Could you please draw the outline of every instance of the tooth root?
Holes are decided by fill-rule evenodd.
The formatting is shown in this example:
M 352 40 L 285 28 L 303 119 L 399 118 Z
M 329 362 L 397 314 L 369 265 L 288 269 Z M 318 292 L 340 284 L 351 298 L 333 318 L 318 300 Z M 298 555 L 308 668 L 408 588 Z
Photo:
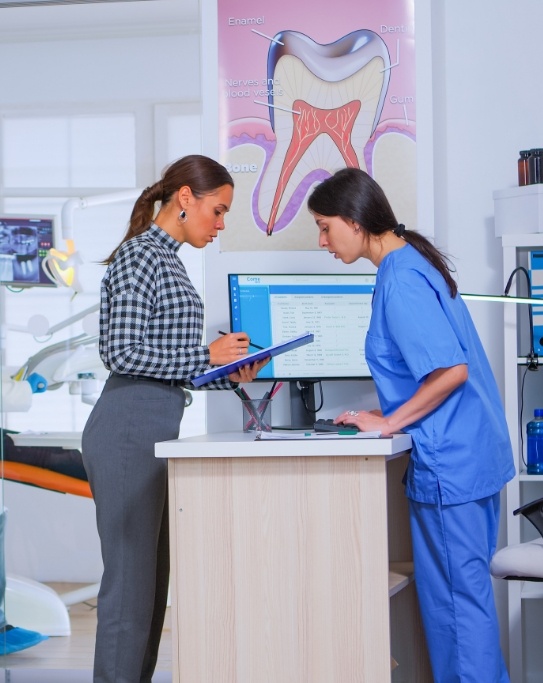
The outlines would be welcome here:
M 293 104 L 293 132 L 280 173 L 272 205 L 271 213 L 267 227 L 267 234 L 271 236 L 279 207 L 280 200 L 295 168 L 310 145 L 321 135 L 327 134 L 337 146 L 346 165 L 350 166 L 359 167 L 358 158 L 350 140 L 355 120 L 361 106 L 360 101 L 355 101 L 345 104 L 333 109 L 321 109 L 313 107 L 301 100 L 295 100 Z
M 270 118 L 276 138 L 276 145 L 262 176 L 258 196 L 258 213 L 267 223 L 267 234 L 283 229 L 290 223 L 299 207 L 301 195 L 306 193 L 313 181 L 324 173 L 333 173 L 341 165 L 355 166 L 365 170 L 364 149 L 379 120 L 390 76 L 388 51 L 382 39 L 371 31 L 357 31 L 330 45 L 320 45 L 305 35 L 294 32 L 282 32 L 279 36 L 284 45 L 280 47 L 272 46 L 268 60 L 268 76 L 278 83 L 283 94 L 270 98 Z

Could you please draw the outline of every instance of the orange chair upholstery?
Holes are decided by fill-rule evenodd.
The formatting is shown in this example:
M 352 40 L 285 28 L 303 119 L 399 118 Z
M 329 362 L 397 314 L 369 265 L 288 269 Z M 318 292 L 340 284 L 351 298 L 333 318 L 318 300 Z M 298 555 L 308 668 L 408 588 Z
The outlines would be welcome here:
M 85 497 L 92 498 L 89 482 L 83 480 L 39 467 L 22 463 L 10 461 L 4 461 L 0 463 L 0 476 L 6 480 L 27 484 L 46 489 Z

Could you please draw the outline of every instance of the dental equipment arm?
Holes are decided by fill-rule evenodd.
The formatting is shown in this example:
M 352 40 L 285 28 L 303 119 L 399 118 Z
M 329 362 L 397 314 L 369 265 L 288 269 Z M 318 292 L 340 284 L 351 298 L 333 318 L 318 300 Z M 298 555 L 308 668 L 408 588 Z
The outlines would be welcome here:
M 109 374 L 100 358 L 98 350 L 98 335 L 92 336 L 84 334 L 47 346 L 29 358 L 16 375 L 22 379 L 26 379 L 35 372 L 47 380 L 47 390 L 56 390 L 66 382 L 70 382 L 70 394 L 80 393 L 82 402 L 93 406 L 99 394 L 101 381 L 105 381 Z

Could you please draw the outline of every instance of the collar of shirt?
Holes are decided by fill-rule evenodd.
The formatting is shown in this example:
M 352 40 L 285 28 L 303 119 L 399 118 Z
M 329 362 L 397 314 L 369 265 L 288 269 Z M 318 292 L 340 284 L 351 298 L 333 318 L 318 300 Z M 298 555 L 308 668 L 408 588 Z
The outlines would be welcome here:
M 176 252 L 178 251 L 182 244 L 154 222 L 152 222 L 146 234 L 158 243 Z

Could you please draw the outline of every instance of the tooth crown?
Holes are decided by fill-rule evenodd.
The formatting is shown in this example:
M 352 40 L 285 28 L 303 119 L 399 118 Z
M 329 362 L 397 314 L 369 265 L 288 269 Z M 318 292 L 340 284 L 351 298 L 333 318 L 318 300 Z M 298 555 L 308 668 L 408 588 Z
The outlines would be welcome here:
M 374 57 L 380 57 L 383 61 L 383 67 L 385 76 L 375 124 L 377 124 L 384 102 L 390 76 L 390 56 L 385 42 L 375 32 L 364 29 L 360 29 L 349 34 L 332 43 L 321 45 L 305 34 L 294 31 L 282 31 L 275 35 L 268 52 L 267 73 L 268 79 L 273 78 L 278 63 L 283 55 L 296 55 L 315 76 L 325 81 L 332 82 L 341 81 L 369 63 Z M 274 129 L 274 111 L 270 106 L 270 122 Z M 273 94 L 268 97 L 269 104 L 273 105 Z

